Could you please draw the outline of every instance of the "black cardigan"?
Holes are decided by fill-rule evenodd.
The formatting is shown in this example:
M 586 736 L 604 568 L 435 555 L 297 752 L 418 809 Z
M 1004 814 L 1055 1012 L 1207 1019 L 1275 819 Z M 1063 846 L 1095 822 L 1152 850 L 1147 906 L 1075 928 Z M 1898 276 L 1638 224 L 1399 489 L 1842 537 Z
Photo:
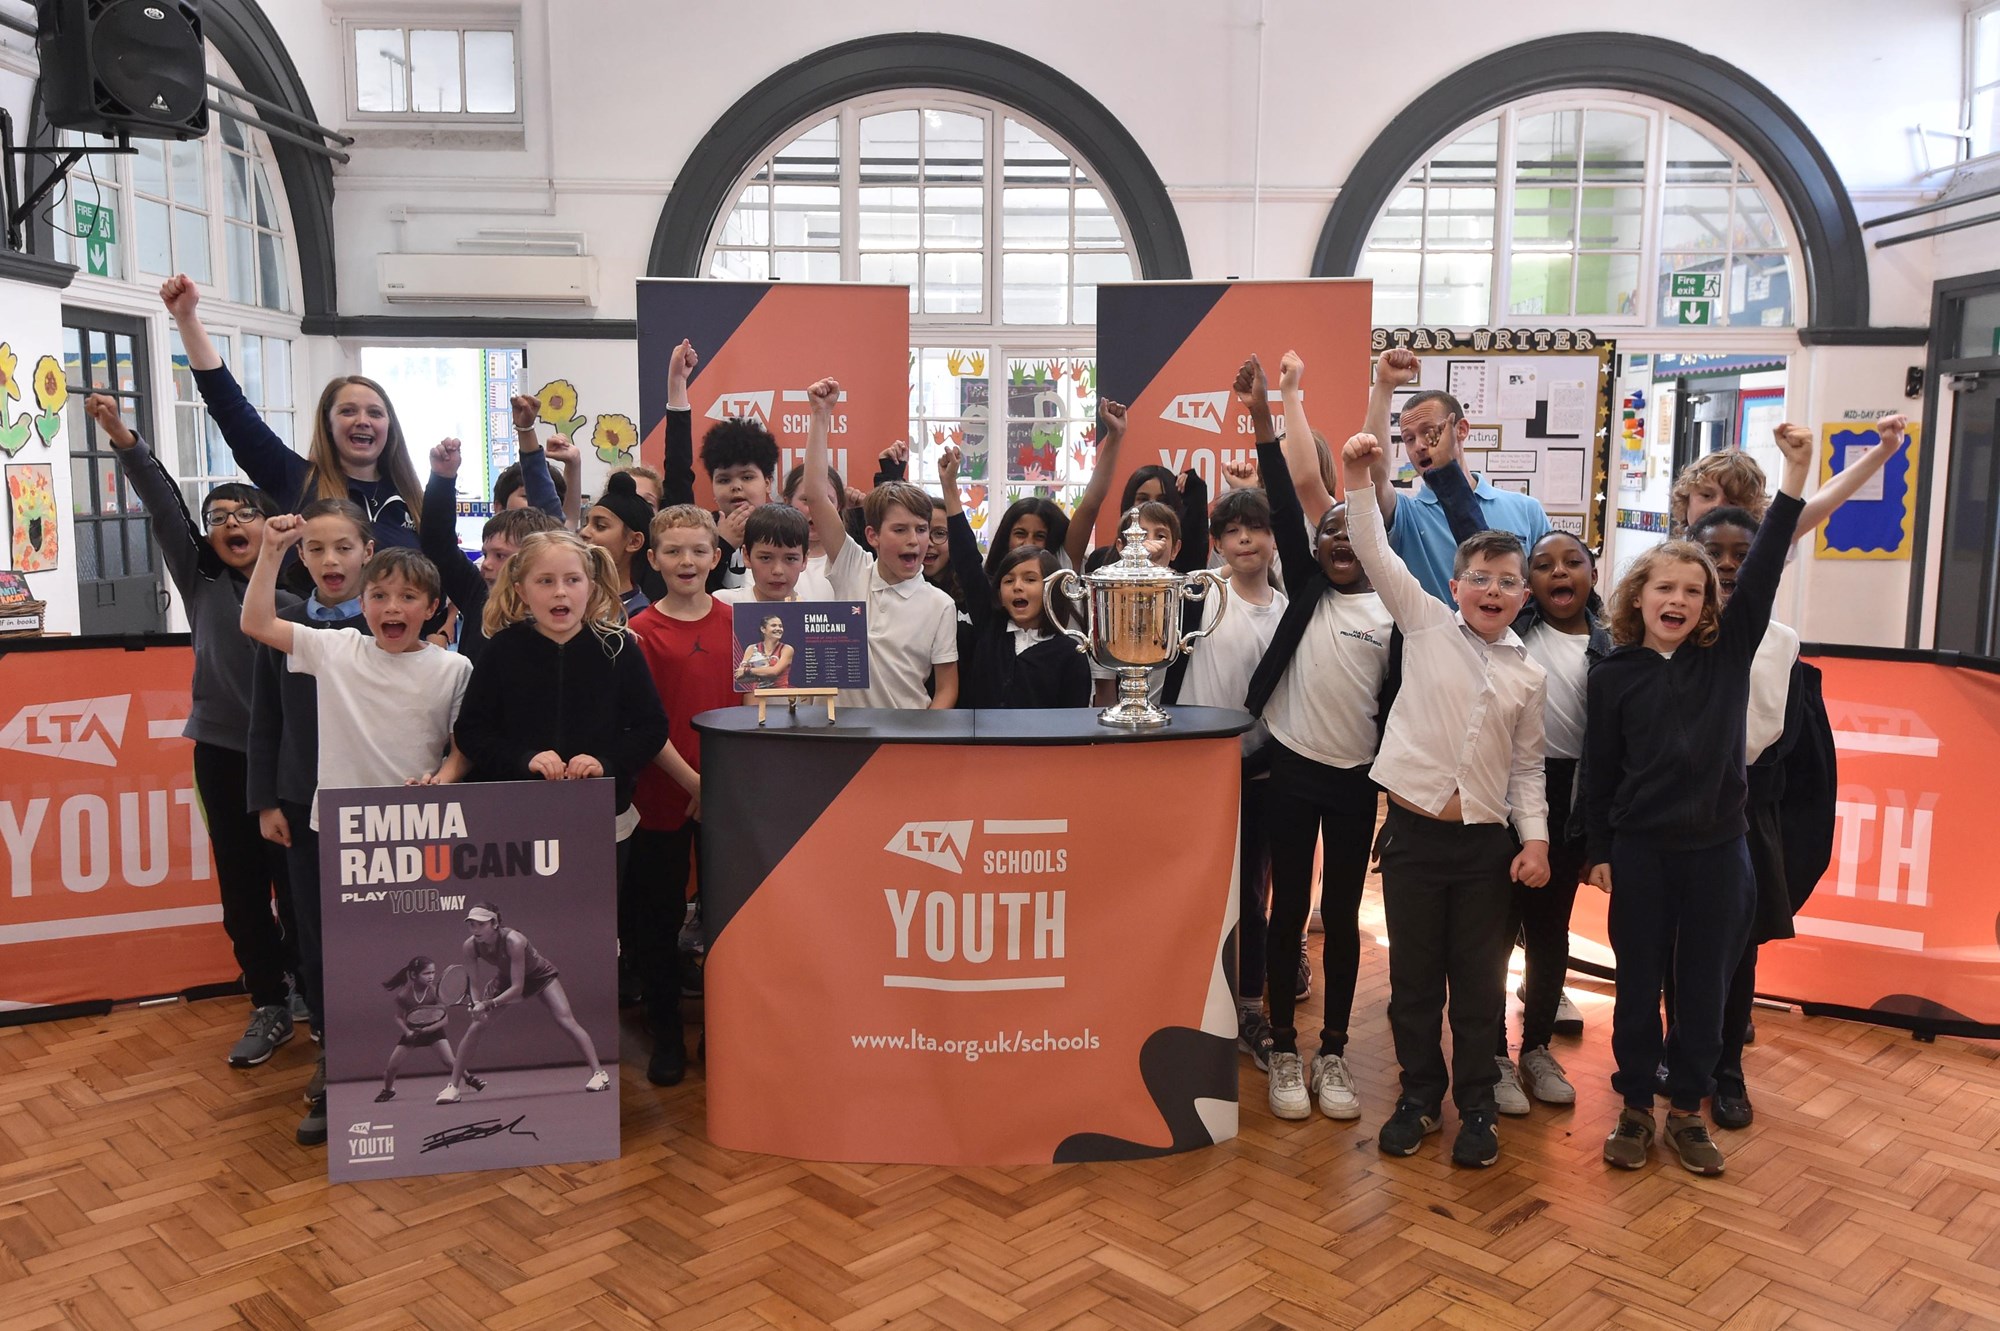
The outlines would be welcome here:
M 472 765 L 471 780 L 535 780 L 528 763 L 537 753 L 552 750 L 566 760 L 583 753 L 597 758 L 616 785 L 616 808 L 622 812 L 629 804 L 638 775 L 668 741 L 668 723 L 644 657 L 636 642 L 623 630 L 608 642 L 586 627 L 565 643 L 556 643 L 527 622 L 511 626 L 489 640 L 469 682 L 453 734 Z

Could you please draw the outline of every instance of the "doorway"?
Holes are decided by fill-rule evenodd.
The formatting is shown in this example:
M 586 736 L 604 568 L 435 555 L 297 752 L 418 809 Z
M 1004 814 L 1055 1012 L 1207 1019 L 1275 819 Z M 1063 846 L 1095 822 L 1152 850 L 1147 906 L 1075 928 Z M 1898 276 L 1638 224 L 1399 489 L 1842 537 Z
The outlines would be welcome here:
M 64 306 L 64 371 L 68 382 L 70 463 L 79 604 L 79 630 L 84 636 L 151 634 L 165 631 L 166 598 L 149 518 L 125 477 L 109 443 L 82 409 L 86 396 L 99 392 L 116 398 L 121 415 L 148 440 L 155 440 L 145 322 L 136 318 Z

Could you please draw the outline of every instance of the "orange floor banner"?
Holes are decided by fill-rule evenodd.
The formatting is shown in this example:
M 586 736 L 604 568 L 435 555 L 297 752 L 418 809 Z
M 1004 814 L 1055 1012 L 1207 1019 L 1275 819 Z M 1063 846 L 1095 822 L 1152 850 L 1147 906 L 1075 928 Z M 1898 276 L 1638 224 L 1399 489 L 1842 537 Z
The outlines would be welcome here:
M 668 357 L 682 338 L 690 340 L 701 359 L 689 386 L 696 457 L 695 496 L 702 507 L 714 508 L 709 479 L 699 460 L 702 435 L 713 423 L 731 417 L 756 419 L 771 432 L 780 448 L 778 481 L 804 457 L 809 410 L 805 389 L 822 377 L 834 377 L 843 385 L 828 441 L 830 462 L 850 487 L 871 489 L 880 450 L 910 433 L 909 288 L 899 285 L 643 278 L 638 284 L 637 328 L 643 461 L 657 467 L 664 453 Z
M 815 1160 L 952 1164 L 1001 1164 L 1144 1157 L 1209 1145 L 1236 1133 L 1235 1021 L 1222 950 L 1233 941 L 1239 745 L 1233 737 L 1094 744 L 871 744 L 775 728 L 722 734 L 704 725 L 704 807 L 705 921 L 713 936 L 705 968 L 708 1128 L 717 1145 Z
M 8 885 L 0 898 L 0 1018 L 26 1010 L 166 995 L 232 980 L 238 972 L 224 933 L 205 824 L 191 778 L 192 744 L 179 736 L 189 712 L 193 654 L 186 645 L 123 647 L 81 645 L 0 651 L 0 829 Z
M 1975 666 L 1941 663 L 1911 654 L 1890 659 L 1808 654 L 1823 675 L 1823 694 L 1839 757 L 1833 862 L 1794 922 L 1797 938 L 1769 943 L 1760 950 L 1756 989 L 1767 997 L 1935 1032 L 2000 1037 L 2000 898 L 1993 889 L 1988 788 L 2000 748 L 2000 675 Z M 1610 965 L 1602 896 L 1585 888 L 1572 921 L 1575 953 L 1583 961 Z

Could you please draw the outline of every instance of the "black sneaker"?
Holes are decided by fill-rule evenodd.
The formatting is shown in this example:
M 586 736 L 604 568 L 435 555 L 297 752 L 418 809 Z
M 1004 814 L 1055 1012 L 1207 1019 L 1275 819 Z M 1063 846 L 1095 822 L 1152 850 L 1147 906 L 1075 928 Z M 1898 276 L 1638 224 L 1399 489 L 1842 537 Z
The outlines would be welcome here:
M 648 1065 L 647 1076 L 650 1083 L 659 1087 L 670 1087 L 680 1084 L 686 1074 L 687 1062 L 684 1042 L 677 1031 L 667 1038 L 658 1039 Z
M 1274 1044 L 1273 1029 L 1260 1007 L 1239 1008 L 1239 1049 L 1249 1054 L 1258 1070 L 1269 1073 L 1270 1057 Z
M 704 981 L 705 953 L 697 952 L 683 952 L 680 965 L 681 985 L 681 997 L 689 999 L 699 999 L 703 997 Z
M 1294 1001 L 1304 1001 L 1310 997 L 1312 990 L 1312 971 L 1309 957 L 1306 951 L 1301 949 Z
M 475 1092 L 480 1092 L 486 1089 L 487 1083 L 481 1078 L 468 1072 L 463 1079 L 463 1084 L 466 1089 Z
M 1745 1090 L 1725 1089 L 1718 1087 L 1712 1099 L 1711 1116 L 1717 1127 L 1729 1130 L 1741 1130 L 1750 1126 L 1754 1118 L 1754 1110 Z
M 396 1091 L 391 1088 L 382 1088 L 374 1098 L 376 1103 L 385 1103 L 394 1099 L 396 1095 Z
M 1454 1164 L 1470 1168 L 1484 1168 L 1490 1166 L 1498 1159 L 1499 1147 L 1495 1114 L 1490 1110 L 1461 1111 L 1461 1126 L 1453 1145 L 1451 1155 Z
M 1378 1133 L 1378 1148 L 1382 1154 L 1407 1158 L 1417 1152 L 1424 1137 L 1440 1130 L 1441 1122 L 1438 1113 L 1406 1100 L 1400 1100 L 1393 1114 Z
M 325 1145 L 328 1138 L 328 1114 L 326 1098 L 323 1094 L 310 1102 L 305 1115 L 298 1124 L 295 1133 L 295 1139 L 299 1145 L 308 1147 Z

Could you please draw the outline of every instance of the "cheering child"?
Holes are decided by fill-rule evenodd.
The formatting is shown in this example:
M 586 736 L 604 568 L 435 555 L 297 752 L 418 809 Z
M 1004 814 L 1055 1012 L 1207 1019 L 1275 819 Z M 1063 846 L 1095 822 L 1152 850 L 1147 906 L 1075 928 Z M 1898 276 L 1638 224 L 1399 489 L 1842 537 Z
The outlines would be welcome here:
M 1761 522 L 1769 504 L 1764 471 L 1749 454 L 1733 448 L 1705 455 L 1684 467 L 1670 490 L 1670 528 L 1677 533 L 1689 533 L 1707 512 L 1719 507 L 1736 507 Z M 1878 443 L 1819 486 L 1802 510 L 1793 538 L 1794 542 L 1825 522 L 1840 505 L 1853 496 L 1904 446 L 1908 419 L 1897 413 L 1877 420 Z
M 654 510 L 637 491 L 631 473 L 614 473 L 609 477 L 604 491 L 587 513 L 580 533 L 583 540 L 603 550 L 610 557 L 616 593 L 626 616 L 636 613 L 650 601 L 640 584 L 640 570 L 646 567 L 644 556 Z
M 1096 451 L 1093 471 L 1068 521 L 1061 549 L 1066 568 L 1082 568 L 1090 555 L 1095 524 L 1110 487 L 1127 426 L 1127 411 L 1123 404 L 1100 397 L 1097 420 L 1093 432 Z M 1130 509 L 1133 501 L 1129 500 L 1120 510 Z M 1167 473 L 1167 486 L 1172 486 L 1171 473 Z
M 744 525 L 753 509 L 772 500 L 780 454 L 775 439 L 759 421 L 732 417 L 718 422 L 705 433 L 700 454 L 718 508 L 714 514 L 723 555 L 710 579 L 709 590 L 740 587 L 751 580 L 743 558 Z M 688 383 L 701 358 L 685 338 L 669 354 L 662 502 L 667 507 L 694 502 L 694 453 Z
M 543 508 L 527 505 L 499 510 L 483 526 L 480 560 L 475 571 L 457 543 L 455 480 L 461 465 L 461 443 L 449 437 L 430 450 L 431 476 L 424 491 L 420 546 L 439 571 L 445 596 L 459 611 L 454 627 L 456 649 L 475 662 L 487 641 L 482 622 L 485 601 L 501 569 L 527 535 L 537 531 L 561 529 L 560 521 Z M 525 401 L 532 410 L 533 398 L 515 398 L 517 424 Z M 533 434 L 531 425 L 523 440 Z
M 757 506 L 741 524 L 742 557 L 751 579 L 745 585 L 716 590 L 716 599 L 731 605 L 745 601 L 780 602 L 802 599 L 800 590 L 807 565 L 811 526 L 803 513 L 788 504 L 771 503 Z M 829 587 L 820 599 L 833 599 Z
M 1720 1175 L 1725 1162 L 1699 1117 L 1702 1101 L 1714 1091 L 1727 990 L 1750 937 L 1757 891 L 1747 845 L 1745 753 L 1753 660 L 1766 633 L 1784 559 L 1799 520 L 1813 437 L 1802 427 L 1786 423 L 1775 432 L 1785 463 L 1781 485 L 1737 574 L 1734 596 L 1723 610 L 1714 566 L 1699 545 L 1672 540 L 1643 553 L 1620 580 L 1612 599 L 1611 632 L 1617 648 L 1588 677 L 1584 782 L 1590 882 L 1611 894 L 1607 920 L 1618 969 L 1612 1046 L 1617 1068 L 1612 1081 L 1626 1105 L 1603 1150 L 1607 1164 L 1643 1168 L 1656 1130 L 1651 1110 L 1662 1047 L 1660 1004 L 1664 971 L 1674 969 L 1676 1039 L 1668 1050 L 1668 1139 L 1684 1167 L 1697 1174 Z
M 188 618 L 194 648 L 193 703 L 182 733 L 193 742 L 193 775 L 207 827 L 227 934 L 254 1008 L 244 1034 L 226 1056 L 231 1067 L 262 1064 L 294 1035 L 286 973 L 297 968 L 286 938 L 297 936 L 283 861 L 263 837 L 259 816 L 245 804 L 254 643 L 237 626 L 246 593 L 246 573 L 256 563 L 259 539 L 276 507 L 267 493 L 233 482 L 213 488 L 201 504 L 205 534 L 188 514 L 177 487 L 146 442 L 123 423 L 114 398 L 93 393 L 83 405 L 86 414 L 109 443 L 128 482 L 150 515 L 153 537 Z
M 809 539 L 806 564 L 799 577 L 798 599 L 822 601 L 835 599 L 828 575 L 828 547 L 814 518 L 818 497 L 805 485 L 806 469 L 802 462 L 787 472 L 782 491 L 783 500 L 807 519 Z M 838 516 L 841 531 L 849 541 L 865 540 L 865 522 L 859 532 L 849 512 L 849 492 L 838 470 L 829 466 L 824 469 L 824 496 Z
M 1058 553 L 1058 567 L 1068 566 L 1061 562 L 1070 523 L 1068 516 L 1051 500 L 1037 495 L 1029 495 L 1009 505 L 994 528 L 994 534 L 985 562 L 985 570 L 989 584 L 998 583 L 1000 561 L 1013 550 L 1026 545 Z
M 448 1038 L 448 1025 L 442 1018 L 427 1025 L 412 1025 L 411 1016 L 419 1010 L 438 1007 L 438 970 L 433 958 L 420 955 L 411 959 L 403 968 L 383 981 L 381 987 L 391 992 L 396 1009 L 395 1018 L 400 1036 L 385 1065 L 382 1088 L 375 1097 L 376 1104 L 394 1100 L 396 1079 L 400 1066 L 411 1049 L 432 1047 L 448 1070 L 455 1064 L 455 1056 Z M 464 1083 L 475 1091 L 484 1089 L 486 1082 L 469 1074 Z

